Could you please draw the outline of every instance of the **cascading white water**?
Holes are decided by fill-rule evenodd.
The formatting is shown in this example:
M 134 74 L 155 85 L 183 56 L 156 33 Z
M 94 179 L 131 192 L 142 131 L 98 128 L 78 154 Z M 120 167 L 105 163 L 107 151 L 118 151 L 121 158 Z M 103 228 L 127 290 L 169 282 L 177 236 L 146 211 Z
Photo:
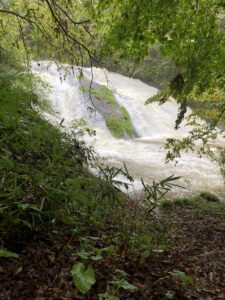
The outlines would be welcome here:
M 85 119 L 97 132 L 96 137 L 86 140 L 93 145 L 100 156 L 110 163 L 120 166 L 124 161 L 135 180 L 136 189 L 140 189 L 140 182 L 138 179 L 143 178 L 146 182 L 151 183 L 153 179 L 162 179 L 173 174 L 175 175 L 182 176 L 182 185 L 186 187 L 186 191 L 193 191 L 205 189 L 213 190 L 219 192 L 224 192 L 224 183 L 218 167 L 214 164 L 206 157 L 200 158 L 194 153 L 184 153 L 177 166 L 172 163 L 164 164 L 166 152 L 163 148 L 165 140 L 172 137 L 178 138 L 187 135 L 190 128 L 184 125 L 178 130 L 173 129 L 178 111 L 178 106 L 174 100 L 162 105 L 155 103 L 150 104 L 146 106 L 144 104 L 147 99 L 157 93 L 157 89 L 149 86 L 137 80 L 96 68 L 92 70 L 85 68 L 82 71 L 85 77 L 91 80 L 93 74 L 93 81 L 101 85 L 105 84 L 112 90 L 118 103 L 126 108 L 130 115 L 134 126 L 140 138 L 126 139 L 117 139 L 112 136 L 108 130 L 103 116 L 98 112 L 91 110 L 92 104 L 91 99 L 84 97 L 83 93 L 80 89 L 79 74 L 79 68 L 67 66 L 67 70 L 58 68 L 56 64 L 48 62 L 32 62 L 32 68 L 33 72 L 41 77 L 52 89 L 45 95 L 49 100 L 54 111 L 54 114 L 48 117 L 59 122 L 64 119 L 67 126 L 73 119 Z

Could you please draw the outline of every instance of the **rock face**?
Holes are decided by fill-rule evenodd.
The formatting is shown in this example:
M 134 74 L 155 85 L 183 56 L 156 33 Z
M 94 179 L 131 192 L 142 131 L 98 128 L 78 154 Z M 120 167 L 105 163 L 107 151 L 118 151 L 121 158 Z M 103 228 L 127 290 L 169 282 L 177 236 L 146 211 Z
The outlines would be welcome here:
M 107 127 L 111 132 L 114 137 L 120 138 L 129 137 L 133 138 L 138 136 L 133 126 L 130 116 L 125 107 L 119 105 L 116 100 L 111 90 L 107 86 L 98 84 L 99 83 L 91 82 L 85 76 L 81 75 L 80 80 L 80 90 L 83 92 L 86 99 L 91 100 L 93 107 L 92 109 L 98 111 L 104 118 L 106 122 Z

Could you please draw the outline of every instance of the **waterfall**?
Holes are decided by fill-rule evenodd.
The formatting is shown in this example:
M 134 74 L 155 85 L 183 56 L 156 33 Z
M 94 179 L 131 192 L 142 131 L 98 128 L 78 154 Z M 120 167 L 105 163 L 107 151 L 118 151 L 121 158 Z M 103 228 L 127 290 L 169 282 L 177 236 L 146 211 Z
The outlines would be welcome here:
M 148 184 L 155 180 L 160 180 L 173 174 L 182 177 L 182 184 L 188 192 L 193 191 L 197 191 L 206 189 L 220 192 L 224 192 L 224 183 L 218 167 L 206 157 L 199 158 L 195 153 L 190 152 L 184 153 L 176 166 L 172 162 L 165 164 L 165 159 L 166 151 L 163 146 L 167 138 L 181 138 L 187 135 L 191 128 L 182 123 L 181 127 L 178 131 L 174 129 L 175 122 L 178 110 L 178 106 L 175 100 L 169 101 L 163 105 L 156 103 L 145 105 L 146 100 L 157 93 L 156 89 L 144 83 L 139 80 L 130 78 L 98 68 L 83 68 L 82 73 L 88 80 L 101 85 L 107 85 L 113 93 L 118 104 L 125 107 L 131 116 L 132 122 L 138 137 L 127 139 L 117 139 L 113 137 L 108 129 L 104 118 L 100 111 L 95 111 L 90 97 L 84 97 L 84 93 L 81 91 L 79 77 L 80 71 L 79 67 L 72 67 L 68 65 L 61 68 L 54 63 L 46 62 L 32 62 L 32 71 L 51 87 L 46 92 L 44 96 L 47 98 L 54 112 L 49 115 L 45 114 L 50 119 L 58 123 L 63 119 L 66 125 L 75 119 L 84 119 L 96 132 L 96 136 L 91 138 L 85 137 L 87 143 L 93 145 L 97 153 L 110 164 L 120 166 L 125 163 L 129 171 L 135 180 L 135 185 L 136 189 L 140 189 L 140 182 L 138 179 L 143 178 Z M 192 111 L 189 109 L 188 114 Z

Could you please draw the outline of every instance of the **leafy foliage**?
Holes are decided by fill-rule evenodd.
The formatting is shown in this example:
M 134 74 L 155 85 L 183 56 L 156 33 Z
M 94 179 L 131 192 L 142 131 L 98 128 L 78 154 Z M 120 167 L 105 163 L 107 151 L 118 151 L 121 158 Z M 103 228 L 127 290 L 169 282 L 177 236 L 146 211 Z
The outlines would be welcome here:
M 85 6 L 79 1 L 51 1 L 47 0 L 41 1 L 16 0 L 14 1 L 1 1 L 0 8 L 1 30 L 0 34 L 1 38 L 1 47 L 6 51 L 13 51 L 17 58 L 22 61 L 34 58 L 50 58 L 54 60 L 66 60 L 74 64 L 83 64 L 84 60 L 89 61 L 94 60 L 95 56 L 92 50 L 91 42 L 93 38 L 90 32 L 90 23 L 87 15 Z M 14 41 L 12 44 L 8 41 Z
M 133 60 L 136 65 L 145 57 L 149 54 L 149 49 L 157 43 L 162 56 L 169 57 L 174 65 L 173 77 L 170 80 L 169 89 L 167 85 L 162 88 L 165 89 L 160 96 L 148 101 L 159 99 L 164 102 L 171 96 L 175 98 L 180 105 L 180 110 L 177 118 L 176 127 L 177 129 L 185 116 L 187 106 L 191 99 L 190 96 L 194 91 L 201 112 L 205 110 L 208 115 L 217 115 L 215 125 L 223 116 L 225 111 L 223 96 L 217 104 L 213 99 L 219 88 L 222 96 L 224 89 L 224 55 L 225 51 L 224 46 L 225 33 L 222 25 L 224 21 L 224 7 L 220 0 L 216 1 L 212 0 L 191 2 L 189 1 L 163 1 L 159 0 L 149 1 L 136 1 L 132 0 L 126 1 L 116 0 L 111 2 L 103 0 L 97 1 L 95 6 L 96 10 L 94 16 L 100 29 L 100 38 L 103 45 L 101 53 L 106 58 L 112 55 L 118 58 L 119 61 L 129 59 Z M 204 92 L 210 90 L 207 96 Z M 203 95 L 201 103 L 199 99 Z M 106 12 L 111 11 L 111 14 Z
M 216 158 L 216 160 L 220 168 L 222 174 L 225 179 L 225 150 L 224 148 L 220 148 L 219 151 L 219 156 L 220 157 Z
M 16 234 L 18 231 L 21 235 L 25 226 L 31 230 L 37 229 L 43 220 L 50 223 L 61 220 L 71 207 L 74 200 L 70 196 L 70 189 L 68 183 L 71 178 L 76 178 L 78 173 L 80 173 L 82 169 L 85 173 L 84 165 L 91 156 L 90 150 L 84 147 L 83 143 L 78 141 L 73 134 L 63 134 L 40 117 L 38 113 L 33 110 L 32 104 L 38 102 L 36 95 L 33 94 L 30 76 L 21 78 L 16 75 L 17 73 L 9 68 L 9 73 L 4 68 L 4 79 L 0 81 L 0 119 L 1 125 L 0 134 L 1 138 L 0 143 L 0 172 L 2 180 L 0 184 L 1 192 L 0 219 L 0 233 Z M 8 76 L 14 76 L 15 80 L 6 80 Z M 26 89 L 23 88 L 26 83 Z
M 121 300 L 116 296 L 112 295 L 108 293 L 106 293 L 98 295 L 100 296 L 100 300 Z
M 115 50 L 119 47 L 122 53 L 130 57 L 131 56 L 138 58 L 144 57 L 147 53 L 151 42 L 160 41 L 162 53 L 169 54 L 177 67 L 181 70 L 184 81 L 183 91 L 190 88 L 198 82 L 197 77 L 204 81 L 212 79 L 211 74 L 205 75 L 206 68 L 221 68 L 220 61 L 216 50 L 222 51 L 223 47 L 223 34 L 219 29 L 217 25 L 217 16 L 222 7 L 220 1 L 198 1 L 198 5 L 195 9 L 190 1 L 164 1 L 158 0 L 141 2 L 131 1 L 123 2 L 119 0 L 110 3 L 104 0 L 97 2 L 96 9 L 99 22 L 103 22 L 102 37 L 105 40 L 103 50 Z M 171 87 L 174 92 L 178 92 L 178 81 L 174 81 Z M 107 17 L 103 16 L 103 11 L 109 10 L 109 5 L 114 14 L 107 14 Z M 217 60 L 211 61 L 212 56 Z M 106 24 L 106 18 L 109 18 Z M 207 47 L 210 43 L 211 47 Z
M 151 186 L 147 184 L 142 180 L 142 184 L 144 189 L 145 195 L 145 196 L 142 200 L 145 206 L 147 211 L 150 212 L 156 208 L 160 202 L 161 199 L 170 191 L 172 187 L 178 187 L 182 188 L 182 187 L 172 182 L 177 181 L 180 177 L 172 175 L 168 177 L 159 182 L 155 182 L 154 180 Z
M 95 282 L 96 281 L 95 276 L 95 274 L 93 268 L 90 266 L 86 267 L 88 268 L 86 270 L 85 267 L 83 263 L 78 263 L 74 265 L 71 271 L 72 276 L 73 278 L 73 282 L 80 292 L 85 293 L 83 294 L 87 293 Z
M 15 253 L 7 250 L 5 249 L 1 249 L 0 247 L 0 259 L 2 257 L 6 257 L 19 258 L 18 254 Z
M 192 276 L 190 276 L 181 271 L 177 270 L 173 270 L 175 271 L 170 272 L 171 276 L 180 281 L 182 281 L 180 282 L 184 285 L 188 285 L 193 283 L 193 280 Z
M 131 291 L 129 292 L 133 292 L 137 291 L 138 288 L 135 286 L 131 284 L 126 280 L 123 278 L 117 278 L 119 279 L 114 279 L 114 280 L 110 282 L 114 285 L 119 289 L 121 288 L 123 289 Z

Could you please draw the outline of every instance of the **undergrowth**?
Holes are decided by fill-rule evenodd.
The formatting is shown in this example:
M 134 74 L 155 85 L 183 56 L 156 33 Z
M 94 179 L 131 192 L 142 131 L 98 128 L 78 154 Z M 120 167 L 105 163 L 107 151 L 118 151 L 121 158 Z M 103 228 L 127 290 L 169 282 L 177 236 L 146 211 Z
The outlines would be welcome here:
M 38 102 L 36 95 L 20 86 L 8 85 L 1 81 L 0 92 L 0 121 L 1 125 L 0 136 L 0 171 L 2 179 L 0 185 L 1 194 L 0 213 L 0 231 L 1 237 L 6 236 L 9 240 L 18 235 L 24 235 L 30 231 L 37 229 L 47 222 L 50 225 L 61 220 L 64 216 L 70 212 L 69 208 L 73 205 L 74 197 L 71 197 L 70 180 L 77 180 L 83 177 L 86 171 L 84 165 L 91 156 L 91 152 L 71 134 L 62 133 L 47 122 L 32 108 L 32 104 Z
M 201 192 L 200 194 L 195 196 L 189 197 L 177 198 L 170 200 L 164 200 L 160 203 L 160 207 L 165 210 L 171 210 L 176 207 L 185 208 L 185 207 L 190 208 L 190 207 L 196 211 L 196 213 L 203 214 L 208 213 L 212 214 L 214 213 L 225 214 L 225 203 L 220 201 L 218 197 L 211 193 L 207 192 Z

